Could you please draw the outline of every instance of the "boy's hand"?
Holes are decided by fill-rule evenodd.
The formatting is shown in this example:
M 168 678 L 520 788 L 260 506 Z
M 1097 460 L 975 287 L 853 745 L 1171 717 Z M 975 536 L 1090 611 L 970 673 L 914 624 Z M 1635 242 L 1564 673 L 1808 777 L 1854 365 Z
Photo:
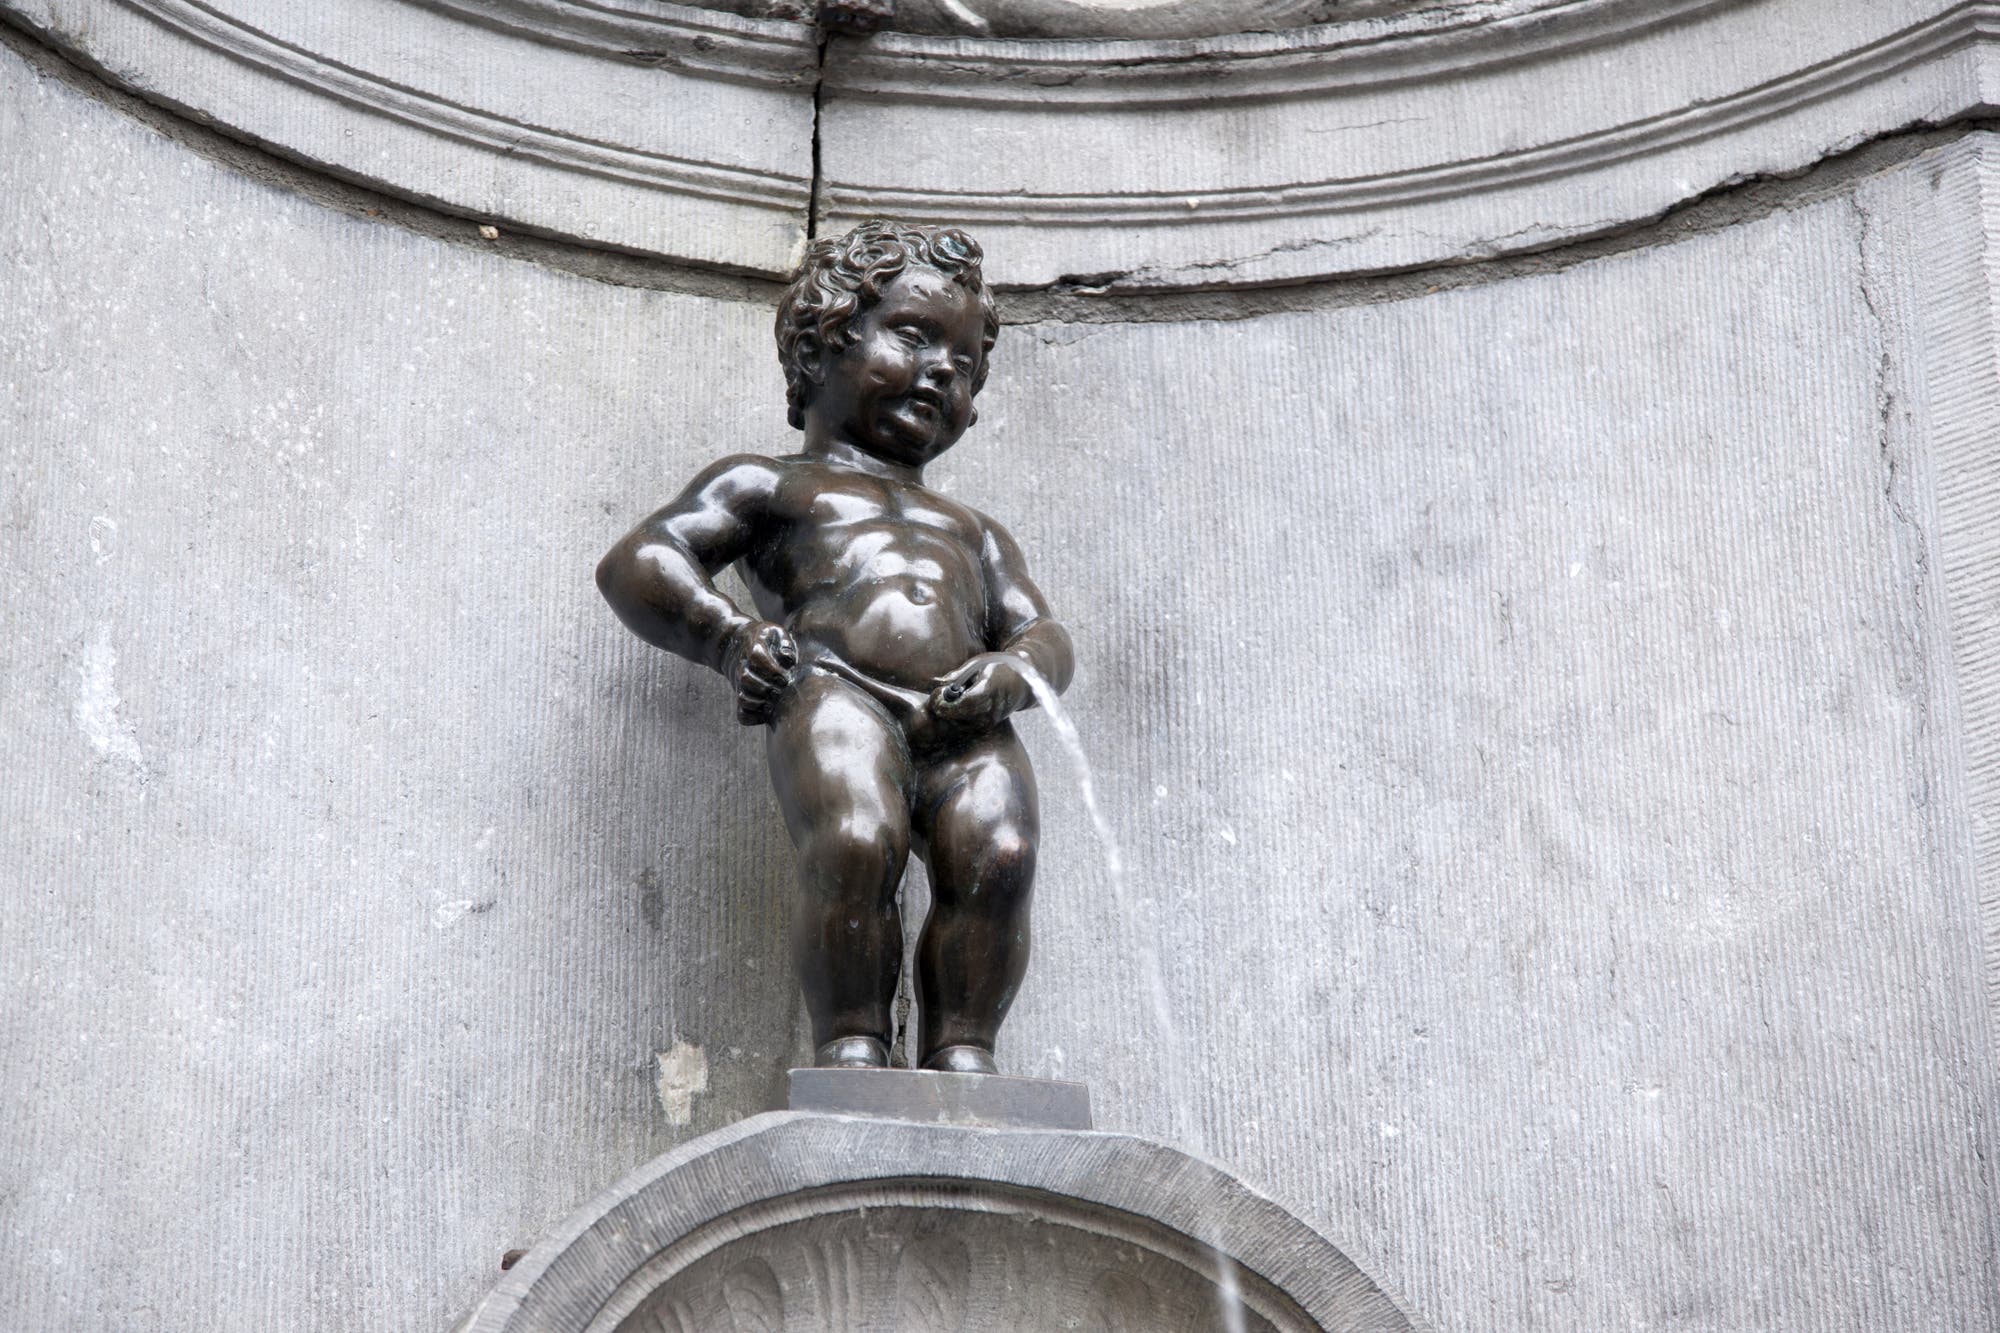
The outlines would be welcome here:
M 1023 674 L 1024 665 L 1019 658 L 1007 653 L 988 653 L 977 656 L 945 678 L 929 697 L 929 711 L 933 718 L 949 730 L 978 734 L 992 729 L 1012 713 L 1030 705 L 1035 697 Z
M 778 701 L 789 684 L 798 662 L 798 651 L 792 636 L 780 625 L 767 621 L 753 621 L 734 634 L 725 655 L 722 673 L 736 693 L 739 723 L 759 726 L 770 721 Z

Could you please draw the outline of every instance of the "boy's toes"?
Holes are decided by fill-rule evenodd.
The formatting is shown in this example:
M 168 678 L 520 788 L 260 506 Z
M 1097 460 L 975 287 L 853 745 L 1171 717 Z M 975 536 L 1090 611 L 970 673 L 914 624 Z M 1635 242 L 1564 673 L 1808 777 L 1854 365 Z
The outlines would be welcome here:
M 880 1039 L 869 1036 L 850 1036 L 833 1040 L 820 1047 L 815 1055 L 815 1066 L 823 1068 L 887 1068 L 889 1063 L 887 1047 Z
M 924 1068 L 931 1071 L 976 1074 L 997 1074 L 997 1062 L 992 1052 L 980 1047 L 968 1045 L 953 1045 L 940 1048 L 924 1062 Z

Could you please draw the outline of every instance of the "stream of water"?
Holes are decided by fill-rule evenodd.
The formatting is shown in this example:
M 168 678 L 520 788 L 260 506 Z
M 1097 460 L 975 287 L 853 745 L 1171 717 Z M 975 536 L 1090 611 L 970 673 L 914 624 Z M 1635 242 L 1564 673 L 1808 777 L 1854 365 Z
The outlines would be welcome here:
M 1168 1095 L 1168 1106 L 1173 1138 L 1185 1150 L 1195 1146 L 1194 1126 L 1183 1077 L 1189 1066 L 1182 1028 L 1175 1018 L 1164 974 L 1158 927 L 1158 903 L 1152 896 L 1136 896 L 1129 886 L 1118 839 L 1098 797 L 1094 771 L 1077 730 L 1051 683 L 1032 668 L 1024 666 L 1022 673 L 1071 761 L 1083 804 L 1103 854 L 1119 920 L 1130 924 L 1157 1035 L 1155 1046 Z M 1220 1311 L 1226 1333 L 1245 1333 L 1246 1324 L 1236 1263 L 1222 1247 L 1208 1219 L 1203 1220 L 1207 1233 L 1197 1238 L 1209 1247 L 1215 1262 Z

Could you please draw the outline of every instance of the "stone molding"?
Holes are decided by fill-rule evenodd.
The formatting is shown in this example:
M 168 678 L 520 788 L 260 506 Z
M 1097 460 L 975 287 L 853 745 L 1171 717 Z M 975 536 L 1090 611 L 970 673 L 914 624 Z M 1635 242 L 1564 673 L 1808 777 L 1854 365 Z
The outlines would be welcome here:
M 2000 103 L 2000 0 L 1507 0 L 1424 7 L 1275 32 L 1169 40 L 1005 40 L 896 33 L 820 45 L 806 25 L 644 0 L 347 0 L 335 7 L 272 0 L 0 0 L 0 14 L 129 89 L 313 167 L 465 217 L 602 248 L 775 278 L 796 264 L 814 199 L 829 230 L 877 213 L 978 227 L 1002 285 L 1149 290 L 1228 288 L 1414 269 L 1534 251 L 1635 225 L 1732 181 L 1793 172 L 1881 134 L 1991 114 Z
M 813 39 L 800 25 L 780 21 L 744 19 L 688 7 L 661 5 L 650 11 L 562 0 L 407 0 L 413 4 L 500 31 L 518 34 L 545 45 L 567 47 L 605 58 L 738 83 L 811 90 L 816 62 Z
M 976 226 L 1012 283 L 1134 290 L 1259 285 L 1411 269 L 1528 252 L 1628 227 L 1735 180 L 1793 172 L 1883 133 L 1987 113 L 2000 98 L 2000 3 L 1879 4 L 1857 0 L 1674 0 L 1640 14 L 1627 5 L 1584 3 L 1490 22 L 1342 43 L 1327 28 L 1199 43 L 1143 43 L 1144 55 L 1108 44 L 1058 53 L 1023 43 L 988 43 L 1003 59 L 974 67 L 974 43 L 886 37 L 862 54 L 830 52 L 822 129 L 824 226 L 878 213 Z M 933 146 L 944 130 L 985 148 L 962 167 Z M 1014 86 L 973 86 L 995 68 Z M 1042 84 L 1033 108 L 1009 99 Z
M 797 263 L 811 187 L 815 40 L 804 27 L 663 4 L 593 5 L 547 0 L 346 0 L 334 7 L 276 0 L 0 0 L 2 16 L 132 92 L 334 175 L 480 221 L 612 249 L 752 273 L 776 274 Z
M 1388 19 L 1354 20 L 1279 31 L 1176 40 L 993 40 L 889 34 L 832 48 L 832 85 L 844 94 L 969 106 L 1102 104 L 1123 110 L 1253 103 L 1321 96 L 1367 86 L 1457 79 L 1491 65 L 1522 63 L 1637 36 L 1654 29 L 1746 2 L 1739 0 L 1512 0 L 1506 3 L 1451 6 Z
M 464 1333 L 578 1333 L 711 1327 L 734 1306 L 728 1284 L 747 1281 L 769 1328 L 881 1327 L 908 1294 L 911 1264 L 918 1263 L 925 1305 L 961 1312 L 937 1327 L 1052 1328 L 1050 1301 L 1104 1299 L 1119 1313 L 1145 1290 L 1180 1291 L 1186 1305 L 1155 1307 L 1150 1327 L 1171 1307 L 1176 1319 L 1198 1320 L 1215 1285 L 1210 1245 L 1233 1257 L 1250 1327 L 1274 1330 L 1408 1330 L 1412 1323 L 1349 1258 L 1291 1214 L 1206 1162 L 1124 1135 L 1060 1130 L 1001 1129 L 779 1112 L 745 1120 L 657 1159 L 593 1200 L 533 1247 L 460 1327 Z M 957 1252 L 956 1263 L 920 1264 L 932 1245 Z

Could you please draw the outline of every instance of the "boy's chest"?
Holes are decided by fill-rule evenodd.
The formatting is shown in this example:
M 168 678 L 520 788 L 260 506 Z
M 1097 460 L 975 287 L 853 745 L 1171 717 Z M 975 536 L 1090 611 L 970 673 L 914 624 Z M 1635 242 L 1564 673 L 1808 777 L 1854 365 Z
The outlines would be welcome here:
M 838 549 L 857 542 L 867 545 L 901 541 L 920 546 L 945 544 L 975 556 L 980 544 L 980 525 L 968 509 L 924 488 L 873 479 L 843 477 L 835 484 L 818 486 L 807 499 L 795 525 L 797 537 L 812 545 Z

